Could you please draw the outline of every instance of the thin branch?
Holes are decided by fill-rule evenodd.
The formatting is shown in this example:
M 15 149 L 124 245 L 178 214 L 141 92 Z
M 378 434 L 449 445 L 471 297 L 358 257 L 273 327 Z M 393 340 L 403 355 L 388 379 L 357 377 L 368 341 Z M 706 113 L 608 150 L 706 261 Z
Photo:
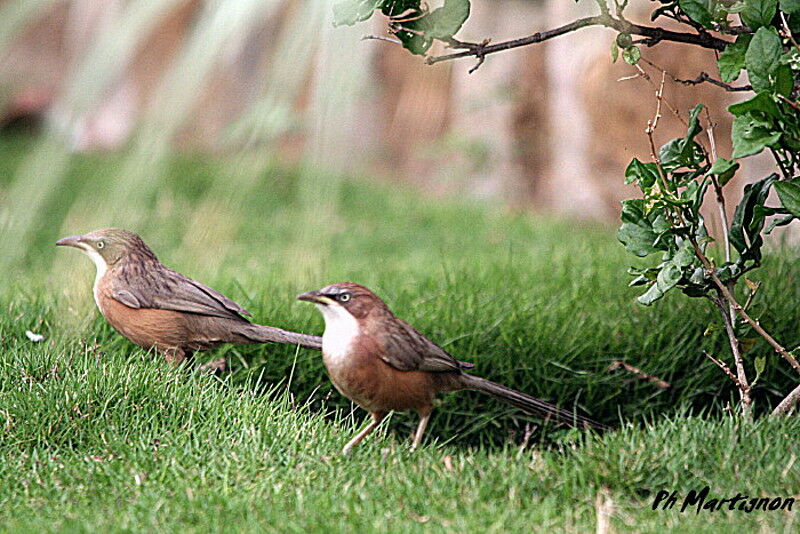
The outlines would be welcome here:
M 713 266 L 710 261 L 702 251 L 694 238 L 689 238 L 695 250 L 695 253 L 702 263 L 707 273 L 718 288 L 723 297 L 732 305 L 737 314 L 746 322 L 778 353 L 789 362 L 792 367 L 800 374 L 800 365 L 794 357 L 768 333 L 762 328 L 760 324 L 751 317 L 736 300 L 729 290 L 721 281 L 716 274 Z
M 657 387 L 661 389 L 667 389 L 671 387 L 669 383 L 662 379 L 653 375 L 647 373 L 621 360 L 616 360 L 608 368 L 609 371 L 614 371 L 619 368 L 621 368 L 641 378 L 653 383 Z
M 790 41 L 797 50 L 800 51 L 800 44 L 796 41 L 788 24 L 787 20 L 783 11 L 779 11 L 782 23 L 781 34 Z
M 711 175 L 712 183 L 715 191 L 716 197 L 722 229 L 726 261 L 731 262 L 731 246 L 729 234 L 729 228 L 724 195 L 722 187 L 717 179 L 716 175 Z M 714 134 L 714 125 L 707 107 L 705 107 L 705 111 L 708 124 L 706 132 L 708 137 L 711 155 L 711 159 L 716 161 L 717 157 L 716 146 Z M 731 315 L 734 313 L 731 309 Z
M 705 351 L 703 351 L 703 354 L 719 367 L 734 383 L 740 392 L 749 391 L 750 387 L 742 384 L 736 376 L 732 372 L 727 364 L 722 361 L 715 358 L 712 355 Z
M 771 413 L 772 416 L 784 415 L 788 413 L 800 400 L 800 385 L 799 385 L 786 396 Z
M 732 304 L 728 303 L 728 308 L 726 312 L 721 301 L 718 306 L 726 321 L 726 331 L 730 342 L 738 377 L 747 386 L 747 379 L 741 354 L 739 350 L 739 344 L 731 323 L 735 317 L 735 311 Z M 711 179 L 715 192 L 719 212 L 724 244 L 726 262 L 731 262 L 731 247 L 728 222 L 723 189 L 716 175 L 711 174 Z M 711 160 L 716 161 L 717 156 L 715 139 L 713 133 L 714 125 L 707 107 L 704 107 L 708 126 L 706 131 L 709 141 L 711 156 Z M 742 400 L 745 413 L 749 408 L 751 402 L 749 390 L 742 392 Z M 734 290 L 734 281 L 730 280 L 728 284 L 728 289 L 732 294 Z M 713 163 L 705 156 L 708 163 Z M 754 292 L 751 292 L 750 297 L 754 297 Z M 744 309 L 748 306 L 746 302 Z
M 795 110 L 800 111 L 800 104 L 797 103 L 792 101 L 783 95 L 779 94 L 777 96 L 786 103 L 795 109 Z
M 791 180 L 792 175 L 786 167 L 784 162 L 779 155 L 776 149 L 770 146 L 770 151 L 771 151 L 774 159 L 778 165 L 785 180 Z
M 750 290 L 743 308 L 746 311 L 751 304 L 758 290 L 761 286 L 761 281 L 757 282 L 753 283 L 753 282 L 746 278 L 746 282 Z
M 714 30 L 720 33 L 730 35 L 751 34 L 755 32 L 749 27 L 743 25 L 737 26 L 729 26 L 718 24 L 714 24 Z
M 667 99 L 663 97 L 663 89 L 662 91 L 662 99 L 669 110 L 684 126 L 688 127 L 688 123 L 682 116 L 675 106 L 672 105 Z M 657 89 L 659 89 L 648 73 L 638 65 L 633 65 L 639 72 L 642 77 L 652 86 Z M 640 59 L 662 73 L 662 75 L 666 75 L 672 77 L 670 74 L 650 61 L 643 57 Z
M 725 304 L 722 298 L 713 298 L 711 299 L 718 308 L 722 316 L 726 332 L 736 368 L 737 371 L 735 381 L 739 390 L 742 403 L 742 409 L 744 414 L 748 414 L 752 403 L 750 392 L 751 387 L 748 382 L 740 349 L 739 342 L 734 330 L 732 322 L 733 317 L 732 312 Z M 723 369 L 730 375 L 730 371 L 726 364 Z M 706 355 L 713 360 L 714 360 L 710 355 Z M 721 363 L 714 361 L 719 365 Z
M 466 50 L 446 55 L 427 57 L 426 62 L 430 64 L 466 57 L 473 56 L 479 59 L 489 54 L 538 43 L 591 26 L 601 26 L 613 29 L 619 32 L 642 36 L 648 38 L 647 46 L 652 46 L 662 41 L 670 41 L 691 44 L 715 50 L 723 50 L 730 42 L 708 34 L 697 34 L 671 31 L 662 28 L 645 26 L 631 23 L 625 20 L 617 19 L 606 13 L 600 15 L 578 19 L 555 29 L 537 33 L 524 37 L 494 44 L 470 43 L 459 43 L 455 48 L 466 48 Z
M 752 85 L 736 86 L 732 86 L 709 76 L 706 72 L 701 72 L 697 77 L 691 80 L 688 80 L 673 78 L 674 81 L 686 85 L 697 85 L 706 82 L 722 88 L 730 92 L 752 91 L 753 89 Z
M 662 73 L 661 83 L 655 94 L 657 102 L 655 114 L 653 120 L 648 120 L 645 132 L 648 138 L 651 150 L 651 154 L 656 165 L 663 189 L 664 194 L 670 194 L 671 192 L 668 185 L 666 175 L 663 169 L 658 153 L 655 146 L 654 133 L 661 115 L 661 107 L 663 99 L 663 92 L 666 74 Z M 652 84 L 652 81 L 647 73 L 636 64 L 636 67 L 646 80 Z
M 402 41 L 398 39 L 383 36 L 375 35 L 365 35 L 361 37 L 361 40 L 377 40 L 389 42 L 395 44 L 402 45 Z

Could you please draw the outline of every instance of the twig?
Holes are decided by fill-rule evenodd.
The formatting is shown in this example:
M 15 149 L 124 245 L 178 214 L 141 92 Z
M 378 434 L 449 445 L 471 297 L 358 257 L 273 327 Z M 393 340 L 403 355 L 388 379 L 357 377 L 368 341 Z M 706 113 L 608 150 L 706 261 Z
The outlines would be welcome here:
M 774 159 L 776 162 L 785 180 L 791 180 L 792 175 L 786 167 L 783 160 L 780 158 L 778 153 L 776 149 L 772 147 L 769 147 Z
M 712 183 L 715 191 L 722 229 L 726 262 L 731 262 L 731 245 L 729 235 L 729 228 L 723 190 L 716 176 L 711 174 Z M 706 130 L 709 143 L 712 161 L 716 161 L 717 157 L 716 146 L 714 135 L 714 125 L 707 107 L 705 107 L 706 116 L 708 124 L 707 130 Z
M 712 80 L 704 71 L 694 80 L 683 80 L 678 78 L 656 64 L 642 56 L 641 60 L 657 70 L 667 75 L 674 82 L 686 85 L 694 85 L 702 82 L 697 80 L 705 76 L 705 81 L 716 82 L 716 80 Z M 728 90 L 735 91 L 751 90 L 752 86 L 746 85 L 748 86 L 734 87 Z M 676 110 L 670 107 L 671 111 L 680 118 L 684 125 L 688 125 L 687 124 Z
M 751 290 L 747 297 L 746 301 L 743 307 L 744 310 L 747 310 L 751 304 L 758 290 L 761 286 L 761 282 L 756 282 L 754 283 L 747 279 L 746 280 L 748 286 Z M 749 284 L 753 284 L 752 286 Z
M 669 110 L 684 126 L 688 127 L 688 123 L 681 115 L 675 106 L 671 105 L 667 99 L 663 97 L 663 89 L 662 91 L 662 99 Z M 648 83 L 655 88 L 658 89 L 654 82 L 648 73 L 637 64 L 634 66 Z M 672 76 L 663 69 L 659 67 L 650 61 L 642 57 L 641 60 L 662 73 L 662 75 L 666 74 L 672 78 Z
M 726 312 L 723 305 L 719 303 L 720 310 L 724 317 L 726 325 L 726 332 L 728 336 L 735 362 L 739 379 L 747 386 L 747 379 L 739 347 L 738 339 L 731 323 L 736 316 L 732 304 L 728 303 L 728 308 Z M 731 262 L 731 246 L 729 234 L 729 228 L 723 190 L 716 175 L 711 174 L 711 180 L 714 188 L 720 216 L 720 221 L 724 244 L 726 262 Z M 715 162 L 717 157 L 715 139 L 713 133 L 714 126 L 707 106 L 705 109 L 708 126 L 706 131 L 709 141 L 711 159 Z M 751 403 L 749 388 L 747 392 L 742 391 L 743 411 L 747 411 Z M 734 287 L 733 280 L 728 282 L 728 289 L 732 294 Z
M 616 369 L 621 368 L 643 379 L 645 379 L 651 382 L 657 387 L 661 389 L 667 389 L 672 386 L 663 379 L 647 373 L 621 360 L 616 360 L 609 366 L 608 371 L 615 371 Z
M 788 413 L 800 399 L 800 385 L 799 385 L 786 396 L 775 408 L 771 413 L 772 416 L 784 415 Z
M 752 91 L 753 89 L 752 85 L 736 86 L 732 86 L 709 76 L 706 72 L 701 72 L 697 77 L 691 80 L 688 80 L 673 78 L 674 81 L 686 85 L 696 85 L 707 82 L 731 92 L 748 91 Z
M 714 24 L 714 30 L 720 33 L 731 35 L 749 34 L 754 33 L 752 29 L 748 27 L 743 25 L 737 26 L 729 26 L 718 24 Z
M 491 45 L 485 45 L 478 43 L 471 43 L 467 50 L 445 55 L 427 57 L 426 62 L 430 64 L 472 56 L 479 58 L 484 57 L 489 54 L 538 43 L 591 26 L 604 26 L 615 30 L 619 32 L 648 37 L 647 45 L 652 46 L 662 41 L 670 41 L 696 45 L 706 48 L 718 50 L 723 50 L 730 42 L 708 34 L 698 34 L 678 32 L 656 27 L 652 27 L 634 24 L 622 19 L 617 19 L 605 12 L 596 16 L 579 19 L 549 31 L 537 32 L 528 36 L 498 43 Z
M 751 318 L 749 314 L 742 307 L 716 274 L 713 266 L 710 261 L 701 250 L 695 239 L 690 237 L 690 241 L 694 247 L 696 256 L 699 258 L 707 273 L 718 288 L 723 297 L 731 304 L 738 315 L 746 322 L 778 353 L 789 362 L 792 367 L 800 374 L 800 365 L 794 357 L 768 333 L 764 330 L 758 322 Z
M 795 39 L 789 26 L 785 16 L 785 12 L 779 11 L 781 19 L 782 25 L 781 33 L 782 33 L 784 37 L 788 39 L 799 52 L 800 50 L 800 45 Z
M 401 40 L 383 36 L 373 35 L 364 35 L 360 40 L 376 40 L 385 41 L 396 44 L 403 45 Z
M 730 346 L 737 372 L 735 381 L 739 390 L 742 403 L 742 410 L 745 415 L 749 413 L 752 402 L 749 392 L 751 388 L 748 382 L 741 353 L 738 339 L 736 336 L 732 321 L 733 317 L 730 307 L 726 307 L 722 298 L 712 298 L 712 300 L 718 308 L 722 316 Z M 725 366 L 726 372 L 730 374 L 730 370 Z
M 750 391 L 750 386 L 742 384 L 739 380 L 736 375 L 734 375 L 727 364 L 722 361 L 715 358 L 712 355 L 705 351 L 703 351 L 703 354 L 719 367 L 734 383 L 741 392 Z
M 655 114 L 653 120 L 648 120 L 645 132 L 648 138 L 651 150 L 651 155 L 655 161 L 659 176 L 661 179 L 664 193 L 669 195 L 670 191 L 665 174 L 655 146 L 654 136 L 654 132 L 658 124 L 658 121 L 661 115 L 661 106 L 663 99 L 663 93 L 665 78 L 664 72 L 662 74 L 661 84 L 656 92 L 656 96 L 657 104 Z M 646 73 L 637 65 L 636 67 L 648 81 L 651 81 Z
M 663 99 L 663 91 L 665 83 L 665 78 L 666 74 L 662 73 L 661 81 L 657 93 L 656 91 L 657 105 L 655 115 L 652 123 L 648 122 L 647 133 L 653 133 L 657 127 L 659 119 L 661 118 L 661 106 Z
M 779 94 L 777 94 L 778 98 L 782 100 L 796 110 L 800 111 L 800 104 L 797 103 L 792 101 L 783 95 Z

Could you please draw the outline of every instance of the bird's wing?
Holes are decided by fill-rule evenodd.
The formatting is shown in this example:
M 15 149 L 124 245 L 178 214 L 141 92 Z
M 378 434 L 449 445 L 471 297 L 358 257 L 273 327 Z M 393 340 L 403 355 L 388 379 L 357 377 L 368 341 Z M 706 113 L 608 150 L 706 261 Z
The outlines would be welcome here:
M 125 289 L 119 289 L 115 288 L 112 293 L 113 298 L 131 308 L 138 309 L 142 307 L 138 299 L 129 290 Z
M 139 307 L 169 310 L 242 320 L 251 314 L 235 302 L 215 290 L 172 270 L 160 266 L 160 268 L 138 273 L 137 277 L 121 276 L 115 281 L 113 295 L 115 299 L 131 307 L 130 302 L 138 303 Z
M 444 372 L 460 370 L 463 366 L 446 351 L 428 339 L 406 322 L 396 319 L 398 328 L 394 328 L 388 332 L 384 331 L 382 337 L 381 358 L 388 364 L 396 369 L 405 371 L 416 370 L 435 372 Z

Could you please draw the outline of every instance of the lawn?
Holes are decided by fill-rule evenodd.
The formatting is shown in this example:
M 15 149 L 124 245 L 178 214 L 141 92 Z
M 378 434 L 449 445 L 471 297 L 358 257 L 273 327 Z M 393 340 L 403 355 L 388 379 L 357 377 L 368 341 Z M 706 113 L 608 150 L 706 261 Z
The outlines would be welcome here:
M 436 197 L 353 178 L 324 184 L 325 202 L 304 193 L 314 181 L 299 171 L 276 166 L 245 186 L 223 180 L 232 174 L 230 160 L 195 158 L 173 159 L 151 195 L 127 207 L 108 185 L 120 163 L 118 156 L 73 156 L 61 182 L 38 216 L 17 262 L 0 283 L 2 357 L 0 364 L 0 529 L 10 532 L 75 531 L 282 531 L 448 530 L 471 531 L 590 530 L 605 516 L 615 530 L 713 532 L 725 528 L 790 532 L 798 527 L 794 512 L 703 512 L 650 509 L 656 491 L 710 488 L 712 496 L 800 497 L 800 466 L 796 447 L 799 419 L 744 421 L 725 415 L 735 390 L 701 351 L 726 356 L 725 343 L 708 304 L 672 295 L 650 309 L 637 305 L 625 271 L 631 260 L 614 238 L 614 228 L 507 213 L 492 204 Z M 302 291 L 349 279 L 372 287 L 400 315 L 460 359 L 475 362 L 475 372 L 620 428 L 601 436 L 540 425 L 540 421 L 478 394 L 456 392 L 441 399 L 422 450 L 407 450 L 414 418 L 397 413 L 348 458 L 336 453 L 362 423 L 363 415 L 331 389 L 318 354 L 285 346 L 222 347 L 200 359 L 230 358 L 232 372 L 216 377 L 197 372 L 197 363 L 177 370 L 119 337 L 99 316 L 91 299 L 92 264 L 74 251 L 51 246 L 59 236 L 92 230 L 95 223 L 87 207 L 123 206 L 142 215 L 135 227 L 167 265 L 223 291 L 249 309 L 257 322 L 320 334 L 323 320 L 312 306 L 293 299 Z M 757 277 L 765 283 L 754 309 L 779 340 L 794 348 L 799 317 L 796 259 L 789 252 L 769 258 Z M 746 356 L 770 355 L 756 388 L 757 410 L 763 415 L 797 379 L 758 341 Z M 25 141 L 1 139 L 0 192 L 7 188 L 29 148 Z M 609 366 L 621 360 L 670 383 L 666 390 Z M 42 343 L 28 341 L 26 329 L 46 336 Z

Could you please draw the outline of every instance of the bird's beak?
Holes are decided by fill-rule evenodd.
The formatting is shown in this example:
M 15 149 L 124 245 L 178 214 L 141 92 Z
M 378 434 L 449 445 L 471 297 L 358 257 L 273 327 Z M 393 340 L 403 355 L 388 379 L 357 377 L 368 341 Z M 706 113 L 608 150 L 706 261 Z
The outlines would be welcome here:
M 321 304 L 325 305 L 329 304 L 334 301 L 328 297 L 323 295 L 320 291 L 314 290 L 303 293 L 297 296 L 297 299 L 310 302 L 317 304 Z
M 56 246 L 69 246 L 77 248 L 82 248 L 81 246 L 82 240 L 82 236 L 68 236 L 70 237 L 65 237 L 61 239 L 56 242 Z

